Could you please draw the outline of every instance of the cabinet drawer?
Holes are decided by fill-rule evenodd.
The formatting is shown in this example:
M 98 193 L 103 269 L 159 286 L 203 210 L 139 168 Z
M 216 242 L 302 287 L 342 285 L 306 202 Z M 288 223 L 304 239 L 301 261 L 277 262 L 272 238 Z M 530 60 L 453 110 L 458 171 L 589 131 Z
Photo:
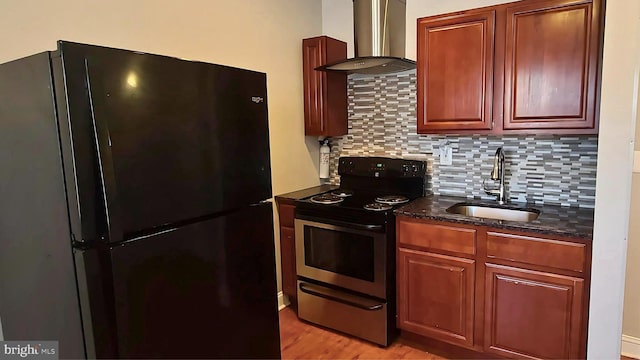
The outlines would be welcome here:
M 283 226 L 293 228 L 294 226 L 294 213 L 295 207 L 294 205 L 280 204 L 278 212 L 279 212 L 279 216 L 280 226 Z
M 543 266 L 579 272 L 584 272 L 586 254 L 586 245 L 578 243 L 533 237 L 493 232 L 487 232 L 487 257 Z
M 475 255 L 476 249 L 476 229 L 461 228 L 443 225 L 430 224 L 401 219 L 398 225 L 398 238 L 400 244 L 409 245 L 431 250 L 439 250 L 470 255 Z

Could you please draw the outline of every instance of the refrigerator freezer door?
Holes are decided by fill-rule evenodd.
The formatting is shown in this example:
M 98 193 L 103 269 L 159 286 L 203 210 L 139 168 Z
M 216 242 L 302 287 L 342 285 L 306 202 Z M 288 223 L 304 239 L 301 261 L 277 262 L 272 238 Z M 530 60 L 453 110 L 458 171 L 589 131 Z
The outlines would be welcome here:
M 223 66 L 185 61 L 173 58 L 115 50 L 101 52 L 99 56 L 87 55 L 85 61 L 95 135 L 98 140 L 98 151 L 110 225 L 116 230 L 110 241 L 118 241 L 148 233 L 157 228 L 187 222 L 216 213 L 242 207 L 271 197 L 271 183 L 265 74 Z
M 122 358 L 280 358 L 273 233 L 272 205 L 267 203 L 242 209 L 230 214 L 117 246 L 111 252 L 117 333 L 118 356 Z

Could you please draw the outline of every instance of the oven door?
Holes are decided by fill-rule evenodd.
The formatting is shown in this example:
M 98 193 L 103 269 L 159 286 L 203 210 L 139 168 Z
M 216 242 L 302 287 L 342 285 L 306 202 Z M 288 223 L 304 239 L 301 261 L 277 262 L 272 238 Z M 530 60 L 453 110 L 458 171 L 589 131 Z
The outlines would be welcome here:
M 296 266 L 298 276 L 318 281 L 376 297 L 386 300 L 386 234 L 384 230 L 384 226 L 356 224 L 340 222 L 340 225 L 326 223 L 321 220 L 303 219 L 295 218 Z

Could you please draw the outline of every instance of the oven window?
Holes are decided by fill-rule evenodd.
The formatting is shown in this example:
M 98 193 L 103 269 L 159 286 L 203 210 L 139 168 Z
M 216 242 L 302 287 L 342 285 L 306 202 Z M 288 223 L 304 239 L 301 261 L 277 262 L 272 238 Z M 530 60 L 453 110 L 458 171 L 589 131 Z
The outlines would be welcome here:
M 374 282 L 374 237 L 307 226 L 305 226 L 304 242 L 305 260 L 305 265 L 331 272 L 367 281 Z

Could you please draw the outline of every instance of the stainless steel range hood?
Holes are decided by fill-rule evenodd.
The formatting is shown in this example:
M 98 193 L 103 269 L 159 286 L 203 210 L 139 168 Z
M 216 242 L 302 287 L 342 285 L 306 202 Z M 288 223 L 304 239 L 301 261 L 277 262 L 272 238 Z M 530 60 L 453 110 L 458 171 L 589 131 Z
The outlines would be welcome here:
M 405 44 L 406 0 L 353 0 L 354 22 L 355 58 L 349 59 L 336 63 L 325 65 L 315 69 L 322 71 L 336 71 L 349 73 L 372 74 L 383 74 L 415 69 L 415 61 L 404 58 L 405 54 Z

